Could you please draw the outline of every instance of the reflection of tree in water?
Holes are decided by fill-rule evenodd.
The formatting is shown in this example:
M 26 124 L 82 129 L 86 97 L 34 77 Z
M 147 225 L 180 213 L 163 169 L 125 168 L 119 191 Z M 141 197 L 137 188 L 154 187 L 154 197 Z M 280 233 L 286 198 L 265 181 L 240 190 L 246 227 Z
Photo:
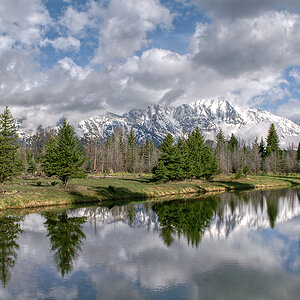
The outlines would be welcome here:
M 181 234 L 187 237 L 188 243 L 198 247 L 205 229 L 209 227 L 210 222 L 218 207 L 218 197 L 209 197 L 203 200 L 173 201 L 165 203 L 156 203 L 152 208 L 157 215 L 161 228 L 161 235 L 166 245 L 169 246 L 174 242 L 173 234 L 177 233 L 179 238 Z
M 130 204 L 129 203 L 126 207 L 127 211 L 127 214 L 130 226 L 132 226 L 134 217 L 135 217 L 136 210 L 134 205 Z
M 266 201 L 267 205 L 267 211 L 271 228 L 274 228 L 276 220 L 278 213 L 278 203 L 280 195 L 279 196 L 274 193 L 272 197 L 269 196 Z
M 61 213 L 45 213 L 44 216 L 46 219 L 45 225 L 48 231 L 48 237 L 50 237 L 51 247 L 51 251 L 55 252 L 54 256 L 54 260 L 63 277 L 72 270 L 73 266 L 73 261 L 78 255 L 81 250 L 81 247 L 83 243 L 82 239 L 85 239 L 85 235 L 82 230 L 82 226 L 86 221 L 86 217 L 69 217 L 65 211 Z
M 6 286 L 11 276 L 11 271 L 15 264 L 17 259 L 17 250 L 20 248 L 16 241 L 19 237 L 19 234 L 23 232 L 20 226 L 21 217 L 7 216 L 9 217 L 4 217 L 0 218 L 0 264 L 1 262 L 0 271 L 0 277 L 4 288 Z

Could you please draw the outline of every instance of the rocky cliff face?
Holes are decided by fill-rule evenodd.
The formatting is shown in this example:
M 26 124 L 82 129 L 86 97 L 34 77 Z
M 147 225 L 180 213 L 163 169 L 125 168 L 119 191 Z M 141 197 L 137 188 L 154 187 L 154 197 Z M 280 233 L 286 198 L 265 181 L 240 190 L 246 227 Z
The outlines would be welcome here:
M 256 137 L 266 137 L 270 124 L 274 123 L 279 135 L 282 145 L 285 146 L 292 142 L 296 145 L 299 141 L 300 137 L 300 126 L 285 118 L 277 116 L 269 112 L 262 109 L 253 109 L 243 110 L 235 108 L 226 100 L 203 99 L 196 102 L 175 107 L 166 107 L 159 105 L 152 105 L 144 110 L 140 110 L 134 109 L 121 115 L 107 113 L 81 121 L 78 126 L 80 134 L 88 136 L 90 134 L 96 135 L 99 139 L 103 140 L 112 135 L 115 129 L 122 128 L 126 131 L 133 129 L 137 137 L 137 141 L 141 143 L 147 137 L 157 144 L 161 143 L 165 136 L 170 133 L 176 138 L 184 135 L 191 131 L 198 126 L 201 130 L 206 138 L 213 139 L 217 132 L 221 129 L 229 136 L 233 133 L 246 140 L 252 140 Z

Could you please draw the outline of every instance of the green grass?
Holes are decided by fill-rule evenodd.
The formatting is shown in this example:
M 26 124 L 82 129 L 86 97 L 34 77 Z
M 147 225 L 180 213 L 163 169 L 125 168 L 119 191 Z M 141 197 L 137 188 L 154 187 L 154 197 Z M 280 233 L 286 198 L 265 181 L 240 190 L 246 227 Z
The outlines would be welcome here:
M 222 175 L 216 176 L 212 181 L 201 180 L 161 183 L 150 182 L 151 176 L 147 175 L 135 175 L 124 173 L 117 176 L 104 177 L 100 175 L 83 179 L 71 179 L 66 189 L 62 188 L 61 184 L 51 185 L 54 182 L 60 182 L 56 179 L 42 179 L 32 180 L 16 179 L 10 182 L 5 183 L 6 194 L 0 194 L 0 209 L 40 207 L 56 205 L 71 205 L 79 203 L 98 203 L 104 201 L 114 201 L 118 199 L 133 199 L 152 198 L 173 195 L 196 193 L 215 192 L 220 192 L 234 190 L 280 187 L 286 187 L 300 185 L 300 174 L 284 175 L 252 175 L 247 178 L 235 179 L 234 175 L 228 176 Z

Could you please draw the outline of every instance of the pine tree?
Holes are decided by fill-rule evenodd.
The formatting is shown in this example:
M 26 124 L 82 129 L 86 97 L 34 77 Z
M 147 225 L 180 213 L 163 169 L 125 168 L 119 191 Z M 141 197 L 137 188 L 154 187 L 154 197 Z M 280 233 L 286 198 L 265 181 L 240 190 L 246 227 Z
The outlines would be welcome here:
M 184 165 L 188 166 L 188 172 L 187 176 L 191 178 L 199 178 L 204 177 L 209 178 L 214 175 L 217 171 L 218 167 L 215 159 L 210 150 L 206 145 L 203 137 L 198 127 L 190 135 L 186 141 L 187 147 L 187 154 L 185 160 Z
M 300 162 L 300 142 L 298 143 L 297 156 L 297 161 Z
M 168 134 L 165 138 L 161 145 L 160 149 L 162 153 L 159 159 L 158 164 L 153 170 L 154 177 L 152 178 L 156 181 L 178 180 L 182 180 L 184 176 L 183 175 L 183 168 L 182 170 L 183 163 L 180 151 L 174 144 L 174 140 L 171 134 Z
M 159 160 L 157 165 L 153 168 L 152 173 L 153 171 L 153 179 L 154 181 L 158 181 L 165 182 L 169 180 L 168 174 L 167 176 L 168 171 L 165 165 L 163 160 Z
M 280 150 L 279 145 L 279 138 L 277 132 L 275 128 L 275 124 L 274 126 L 273 122 L 270 126 L 268 133 L 267 140 L 266 152 L 266 156 L 270 156 L 272 152 L 279 154 Z
M 62 182 L 65 188 L 66 187 L 68 180 L 73 177 L 80 177 L 84 175 L 80 168 L 83 164 L 85 159 L 84 159 L 81 147 L 79 144 L 79 140 L 75 137 L 74 128 L 64 120 L 63 123 L 59 129 L 57 137 L 50 139 L 50 140 L 46 147 L 46 152 L 43 159 L 43 164 L 45 173 L 49 176 L 56 175 Z
M 128 140 L 127 157 L 127 161 L 128 171 L 131 172 L 135 173 L 136 170 L 135 169 L 137 154 L 137 147 L 136 138 L 134 134 L 133 128 L 132 127 L 128 136 Z
M 235 152 L 233 151 L 238 148 L 238 144 L 239 144 L 237 139 L 235 135 L 233 134 L 232 133 L 230 140 L 228 142 L 228 147 L 231 153 Z
M 0 115 L 0 182 L 2 186 L 2 191 L 4 192 L 3 186 L 4 180 L 12 177 L 22 173 L 24 166 L 21 158 L 17 151 L 19 147 L 18 143 L 18 136 L 15 124 L 15 121 L 8 107 L 6 107 L 3 114 Z
M 49 177 L 56 175 L 56 170 L 58 161 L 57 144 L 57 137 L 51 137 L 48 142 L 45 146 L 45 153 L 43 157 L 42 158 L 42 163 L 43 169 L 46 175 Z
M 259 152 L 261 156 L 261 157 L 263 160 L 266 156 L 266 152 L 265 145 L 263 138 L 261 138 L 261 141 L 259 147 Z

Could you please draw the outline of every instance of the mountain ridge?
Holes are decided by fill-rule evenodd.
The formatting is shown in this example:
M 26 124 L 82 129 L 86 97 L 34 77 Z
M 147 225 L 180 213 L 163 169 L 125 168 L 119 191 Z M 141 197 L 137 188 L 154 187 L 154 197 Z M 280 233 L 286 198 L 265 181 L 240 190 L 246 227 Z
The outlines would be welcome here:
M 212 99 L 202 99 L 191 103 L 179 105 L 175 107 L 168 107 L 157 104 L 150 105 L 145 109 L 133 109 L 121 115 L 114 114 L 109 112 L 80 121 L 78 125 L 78 131 L 80 135 L 87 137 L 92 134 L 100 140 L 105 140 L 110 137 L 117 128 L 121 128 L 128 132 L 132 127 L 139 143 L 143 142 L 147 138 L 159 145 L 169 132 L 176 138 L 183 136 L 190 132 L 198 126 L 204 135 L 206 139 L 213 139 L 220 129 L 224 130 L 225 135 L 229 136 L 233 133 L 242 139 L 252 141 L 256 137 L 266 137 L 271 123 L 274 123 L 281 142 L 281 146 L 287 146 L 292 143 L 298 144 L 300 137 L 300 126 L 288 119 L 283 117 L 277 116 L 265 110 L 258 108 L 244 110 L 240 108 L 235 108 L 228 100 Z

